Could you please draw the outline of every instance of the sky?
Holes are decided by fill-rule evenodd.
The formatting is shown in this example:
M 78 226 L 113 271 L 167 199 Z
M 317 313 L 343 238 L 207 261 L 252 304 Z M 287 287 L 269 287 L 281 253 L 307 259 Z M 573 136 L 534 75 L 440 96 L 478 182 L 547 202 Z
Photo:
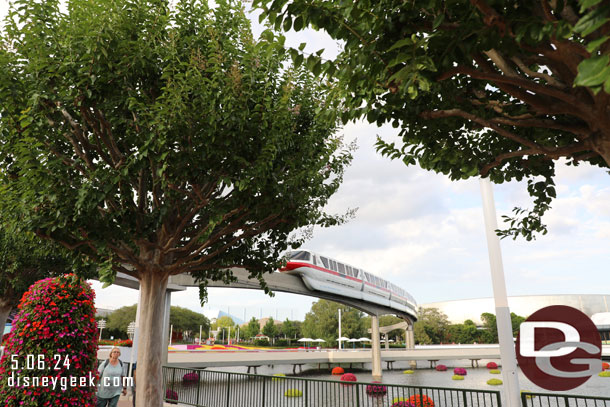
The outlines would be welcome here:
M 374 143 L 377 135 L 388 141 L 397 141 L 397 129 L 358 122 L 345 125 L 341 131 L 347 143 L 355 139 L 358 146 L 351 166 L 346 171 L 343 184 L 326 208 L 329 213 L 344 213 L 351 208 L 358 208 L 355 218 L 346 224 L 330 228 L 316 228 L 311 239 L 303 247 L 364 269 L 397 284 L 411 293 L 420 305 L 431 302 L 493 296 L 478 179 L 454 182 L 445 176 L 406 166 L 401 161 L 392 161 L 375 152 Z M 508 295 L 577 294 L 610 294 L 609 266 L 610 254 L 610 176 L 606 170 L 586 165 L 571 167 L 560 164 L 557 169 L 556 186 L 557 196 L 544 219 L 549 233 L 532 241 L 504 239 L 501 243 L 506 284 Z M 271 316 L 280 319 L 303 319 L 316 298 L 280 293 L 271 298 L 261 291 L 209 288 L 209 302 L 201 308 L 196 287 L 185 291 L 172 294 L 172 304 L 188 308 L 212 317 L 222 310 L 243 319 Z M 494 185 L 498 222 L 516 206 L 532 207 L 525 183 Z M 96 307 L 114 309 L 137 302 L 137 290 L 114 286 L 102 290 L 100 282 L 92 282 L 97 298 Z M 287 44 L 294 46 L 306 41 L 308 53 L 325 47 L 324 57 L 332 58 L 338 46 L 323 34 L 309 30 L 287 34 Z M 253 15 L 253 32 L 260 33 L 257 16 Z M 0 0 L 0 16 L 6 13 L 6 0 Z

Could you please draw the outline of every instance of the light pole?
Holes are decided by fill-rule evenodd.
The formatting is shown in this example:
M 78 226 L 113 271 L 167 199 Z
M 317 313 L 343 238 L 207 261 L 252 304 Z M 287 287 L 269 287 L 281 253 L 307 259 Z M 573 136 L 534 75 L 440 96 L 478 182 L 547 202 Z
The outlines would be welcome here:
M 97 326 L 100 329 L 99 340 L 101 340 L 102 334 L 103 329 L 106 327 L 106 320 L 104 319 L 102 319 L 98 321 Z
M 133 338 L 135 331 L 135 321 L 131 321 L 133 322 L 130 322 L 127 328 L 127 332 L 130 339 L 133 340 Z

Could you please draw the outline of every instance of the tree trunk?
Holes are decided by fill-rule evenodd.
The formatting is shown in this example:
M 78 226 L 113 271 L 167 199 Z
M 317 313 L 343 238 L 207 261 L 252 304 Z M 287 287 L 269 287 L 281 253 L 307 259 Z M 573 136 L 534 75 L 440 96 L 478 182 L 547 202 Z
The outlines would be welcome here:
M 162 407 L 164 394 L 163 388 L 162 365 L 163 337 L 163 321 L 165 294 L 168 282 L 168 277 L 151 268 L 144 273 L 140 279 L 141 298 L 140 303 L 141 309 L 139 339 L 137 355 L 138 364 L 137 369 L 138 377 L 136 407 Z
M 594 136 L 591 141 L 593 148 L 593 150 L 599 154 L 610 167 L 610 131 L 606 131 L 608 132 Z
M 0 299 L 0 341 L 4 330 L 4 328 L 10 312 L 15 305 L 15 304 L 8 302 L 4 299 Z

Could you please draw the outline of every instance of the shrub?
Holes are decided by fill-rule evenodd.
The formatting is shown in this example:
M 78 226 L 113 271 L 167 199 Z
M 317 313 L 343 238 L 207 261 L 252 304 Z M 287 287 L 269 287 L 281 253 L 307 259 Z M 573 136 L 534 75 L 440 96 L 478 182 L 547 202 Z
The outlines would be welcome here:
M 409 402 L 413 404 L 416 407 L 434 407 L 434 403 L 432 399 L 426 395 L 422 395 L 421 398 L 419 394 L 413 395 L 409 398 Z
M 412 370 L 407 370 L 403 371 L 403 374 L 412 374 L 415 372 Z
M 132 347 L 133 343 L 131 339 L 123 339 L 113 340 L 107 339 L 103 339 L 98 342 L 98 345 L 108 345 L 113 346 L 128 347 Z
M 606 362 L 602 362 L 602 368 L 603 370 L 607 370 L 610 369 L 610 364 Z
M 277 339 L 274 344 L 275 346 L 282 347 L 289 346 L 289 342 L 287 339 L 283 339 L 283 338 L 281 339 Z
M 457 375 L 463 376 L 467 375 L 467 370 L 464 368 L 455 368 L 454 370 L 454 374 Z
M 456 375 L 458 374 L 452 376 L 452 380 L 464 380 L 464 376 L 460 375 Z
M 354 374 L 350 373 L 345 373 L 340 377 L 340 381 L 345 382 L 356 382 L 357 380 L 356 376 Z M 343 385 L 351 386 L 351 383 L 346 383 Z
M 366 394 L 373 397 L 378 397 L 385 396 L 387 393 L 387 387 L 382 385 L 370 384 L 372 385 L 367 385 L 366 390 Z M 382 382 L 374 381 L 371 383 L 380 383 Z
M 435 371 L 447 371 L 447 366 L 442 364 L 438 364 L 440 365 L 437 365 L 435 369 L 437 370 Z
M 70 377 L 87 378 L 87 384 L 90 375 L 96 375 L 97 333 L 95 318 L 94 293 L 89 284 L 72 274 L 38 281 L 24 294 L 18 307 L 19 311 L 13 321 L 13 325 L 0 366 L 0 377 L 7 378 L 0 383 L 0 399 L 8 406 L 32 407 L 53 405 L 60 406 L 95 406 L 95 386 L 70 386 Z M 8 381 L 13 374 L 15 379 L 27 376 L 38 380 L 47 377 L 58 382 L 67 381 L 68 385 L 64 391 L 59 387 L 24 387 Z M 26 355 L 33 355 L 36 363 L 33 369 L 28 367 Z M 17 362 L 18 369 L 12 370 L 13 361 Z
M 501 374 L 501 371 L 496 369 L 493 369 L 489 371 L 489 373 L 494 374 Z
M 166 398 L 168 404 L 177 404 L 178 397 L 178 393 L 170 389 L 169 388 L 166 392 L 165 398 Z
M 288 389 L 284 392 L 284 396 L 289 397 L 302 397 L 303 394 L 301 390 L 295 389 Z
M 278 373 L 273 375 L 272 382 L 278 382 L 284 380 L 286 375 L 282 373 Z
M 268 340 L 266 339 L 256 339 L 254 342 L 254 346 L 261 347 L 266 347 L 270 346 L 270 344 Z
M 599 377 L 610 377 L 610 371 L 603 371 L 598 374 Z
M 490 379 L 487 382 L 488 385 L 501 385 L 503 384 L 502 380 L 494 378 Z
M 341 367 L 334 367 L 331 372 L 332 375 L 341 375 L 345 373 L 344 369 Z
M 489 362 L 489 364 L 488 362 L 486 366 L 487 368 L 488 369 L 497 369 L 498 367 L 497 363 L 493 362 Z
M 196 383 L 199 381 L 199 377 L 198 373 L 194 372 L 184 374 L 182 379 L 183 383 L 188 384 Z

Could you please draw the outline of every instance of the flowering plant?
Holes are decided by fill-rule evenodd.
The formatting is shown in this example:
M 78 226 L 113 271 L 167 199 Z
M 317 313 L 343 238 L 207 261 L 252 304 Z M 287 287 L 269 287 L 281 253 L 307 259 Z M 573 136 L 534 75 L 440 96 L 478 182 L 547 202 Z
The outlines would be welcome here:
M 488 385 L 502 385 L 502 380 L 494 378 L 490 379 L 487 382 Z
M 497 369 L 498 367 L 498 365 L 494 362 L 490 362 L 488 363 L 487 363 L 486 367 L 491 370 L 492 369 Z
M 331 372 L 332 375 L 340 375 L 344 374 L 344 369 L 341 367 L 334 367 Z
M 366 390 L 366 394 L 373 397 L 378 397 L 386 395 L 387 391 L 387 387 L 382 385 L 370 384 L 372 385 L 367 385 Z M 374 381 L 371 383 L 380 383 L 382 382 Z
M 418 394 L 410 397 L 409 400 L 416 407 L 434 407 L 434 403 L 432 399 L 426 395 L 421 396 Z
M 165 398 L 169 404 L 177 404 L 178 397 L 178 393 L 170 389 L 169 388 L 166 392 Z
M 89 386 L 92 377 L 96 377 L 97 330 L 95 320 L 94 293 L 89 284 L 72 274 L 38 281 L 24 294 L 18 307 L 19 311 L 13 321 L 13 328 L 7 340 L 5 352 L 0 363 L 0 377 L 6 378 L 0 384 L 0 399 L 3 406 L 37 407 L 42 406 L 94 406 L 96 386 Z M 56 385 L 43 386 L 44 381 L 55 381 Z M 75 377 L 78 381 L 76 385 L 72 384 L 71 377 Z M 22 379 L 27 377 L 30 382 L 27 386 Z M 36 364 L 31 363 L 32 354 Z M 11 376 L 15 382 L 11 384 Z M 58 385 L 63 382 L 68 385 Z
M 345 382 L 356 382 L 357 380 L 356 376 L 354 374 L 350 373 L 346 373 L 341 376 L 340 381 Z M 346 383 L 343 385 L 351 386 L 351 384 Z
M 391 406 L 392 407 L 416 407 L 414 404 L 408 401 L 401 400 L 401 401 L 394 402 Z
M 438 371 L 445 371 L 447 370 L 447 366 L 442 364 L 438 364 L 440 365 L 437 365 L 435 369 Z
M 610 364 L 606 362 L 602 362 L 602 368 L 603 370 L 607 370 L 610 369 Z
M 457 375 L 463 376 L 467 375 L 467 370 L 464 368 L 455 368 L 454 370 L 454 374 Z
M 198 373 L 194 372 L 192 372 L 184 375 L 183 376 L 182 381 L 187 384 L 195 383 L 199 381 L 199 377 Z

